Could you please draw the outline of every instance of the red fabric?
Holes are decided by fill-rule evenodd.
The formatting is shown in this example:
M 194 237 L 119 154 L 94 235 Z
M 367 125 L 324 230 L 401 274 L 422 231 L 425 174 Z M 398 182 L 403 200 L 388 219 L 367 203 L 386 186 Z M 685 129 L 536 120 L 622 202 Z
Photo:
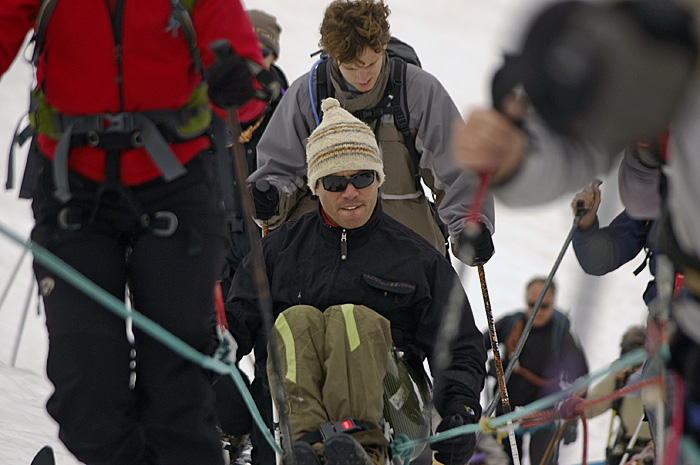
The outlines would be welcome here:
M 193 66 L 187 40 L 182 30 L 175 35 L 166 31 L 171 11 L 170 0 L 125 1 L 121 35 L 121 60 L 117 56 L 109 8 L 106 2 L 91 0 L 73 0 L 69 2 L 58 1 L 48 24 L 43 51 L 38 64 L 37 82 L 42 83 L 47 101 L 61 112 L 72 115 L 127 112 L 163 109 L 179 109 L 187 102 L 201 78 Z M 213 41 L 222 38 L 229 39 L 236 53 L 262 64 L 257 38 L 239 0 L 198 0 L 192 15 L 204 66 L 210 65 L 215 59 L 208 45 Z M 0 4 L 0 72 L 4 72 L 10 65 L 26 34 L 33 26 L 39 4 L 39 0 L 3 0 Z M 143 149 L 134 149 L 123 153 L 120 170 L 124 185 L 134 185 L 159 177 L 160 172 Z M 96 181 L 104 180 L 104 152 L 93 148 L 72 148 L 69 163 L 71 169 Z M 206 136 L 171 147 L 178 158 L 184 164 L 210 144 Z M 57 142 L 44 135 L 38 140 L 42 151 L 52 158 Z M 242 115 L 261 111 L 265 103 L 253 101 L 239 110 Z
M 322 208 L 321 211 L 322 217 L 327 224 L 334 227 L 339 227 L 339 226 L 331 221 L 327 216 L 324 210 Z

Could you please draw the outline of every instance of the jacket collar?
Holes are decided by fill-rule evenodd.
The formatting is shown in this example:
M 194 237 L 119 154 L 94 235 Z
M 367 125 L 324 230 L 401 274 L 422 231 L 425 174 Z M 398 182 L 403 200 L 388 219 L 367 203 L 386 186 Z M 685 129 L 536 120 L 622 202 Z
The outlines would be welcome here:
M 347 229 L 337 226 L 333 226 L 326 221 L 322 212 L 322 207 L 320 203 L 317 212 L 316 217 L 321 225 L 322 235 L 325 239 L 336 241 L 345 230 L 348 240 L 352 239 L 356 243 L 364 243 L 380 226 L 383 214 L 383 210 L 381 206 L 381 201 L 378 200 L 375 208 L 367 223 L 358 228 L 352 229 Z

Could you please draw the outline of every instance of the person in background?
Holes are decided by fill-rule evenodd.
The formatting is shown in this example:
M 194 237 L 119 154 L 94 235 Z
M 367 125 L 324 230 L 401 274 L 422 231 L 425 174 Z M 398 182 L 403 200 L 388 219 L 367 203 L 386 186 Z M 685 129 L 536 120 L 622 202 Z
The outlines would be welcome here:
M 580 377 L 588 373 L 588 367 L 584 354 L 572 336 L 568 318 L 561 312 L 555 309 L 555 301 L 556 286 L 552 283 L 543 298 L 540 308 L 535 316 L 531 331 L 526 340 L 516 366 L 507 384 L 511 407 L 516 407 L 525 405 L 562 389 Z M 535 303 L 544 289 L 545 278 L 536 277 L 527 282 L 525 294 L 527 309 L 506 316 L 497 321 L 495 327 L 500 341 L 505 342 L 503 365 L 507 367 L 522 335 L 527 320 L 531 317 Z M 530 433 L 529 463 L 540 464 L 556 431 L 552 425 L 545 425 Z M 546 463 L 556 465 L 558 456 L 558 445 Z M 516 436 L 519 456 L 523 456 L 522 436 Z M 509 442 L 503 441 L 504 447 L 510 458 L 512 455 Z M 490 349 L 490 336 L 486 333 L 484 342 Z
M 606 449 L 606 465 L 618 465 L 626 450 L 627 446 L 639 423 L 643 421 L 636 440 L 629 452 L 630 456 L 641 452 L 647 445 L 652 438 L 651 432 L 645 417 L 645 412 L 641 394 L 638 392 L 631 395 L 592 406 L 585 410 L 585 416 L 591 419 L 612 409 L 613 414 L 612 421 L 620 420 L 617 431 Z M 597 399 L 642 379 L 641 364 L 635 367 L 631 367 L 621 372 L 609 374 L 598 382 L 591 386 L 586 395 L 587 399 Z M 644 347 L 646 340 L 645 328 L 641 326 L 632 326 L 627 329 L 623 335 L 620 345 L 621 350 L 620 356 L 639 348 Z
M 224 447 L 230 461 L 235 461 L 246 445 L 249 433 L 252 445 L 251 456 L 252 464 L 273 463 L 275 454 L 254 422 L 233 380 L 227 376 L 217 376 L 213 381 L 215 396 L 215 405 L 223 435 Z M 282 70 L 276 63 L 280 55 L 280 38 L 282 29 L 273 15 L 261 10 L 246 10 L 252 24 L 264 62 L 269 68 L 272 77 L 278 81 L 281 87 L 281 92 L 268 102 L 261 114 L 255 119 L 241 123 L 241 134 L 238 140 L 244 147 L 248 171 L 246 177 L 255 170 L 257 162 L 257 145 L 288 86 L 287 78 Z M 223 296 L 227 295 L 236 270 L 250 249 L 237 187 L 233 186 L 234 202 L 235 208 L 229 223 L 229 233 L 231 242 L 220 284 Z M 272 428 L 272 404 L 266 370 L 258 370 L 251 384 L 245 373 L 241 372 L 250 389 L 257 406 L 268 426 Z M 215 133 L 225 139 L 224 146 L 230 145 L 230 134 L 221 120 L 215 122 Z

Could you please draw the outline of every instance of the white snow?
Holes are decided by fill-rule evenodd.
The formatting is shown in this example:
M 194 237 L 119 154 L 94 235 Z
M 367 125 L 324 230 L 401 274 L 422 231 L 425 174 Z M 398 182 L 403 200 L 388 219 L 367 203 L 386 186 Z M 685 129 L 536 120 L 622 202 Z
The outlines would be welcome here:
M 511 47 L 527 22 L 527 8 L 536 0 L 444 0 L 429 2 L 418 0 L 390 0 L 392 33 L 415 46 L 425 68 L 440 79 L 464 113 L 474 106 L 487 105 L 490 76 L 499 62 L 502 47 Z M 44 373 L 47 342 L 43 313 L 37 312 L 36 296 L 34 291 L 14 366 L 12 358 L 32 278 L 30 257 L 26 255 L 0 311 L 0 463 L 8 465 L 26 465 L 45 443 L 56 447 L 59 465 L 78 463 L 63 447 L 57 437 L 57 426 L 45 412 L 44 404 L 52 389 Z M 570 312 L 573 329 L 585 350 L 591 370 L 603 367 L 618 357 L 620 335 L 629 325 L 644 323 L 646 310 L 640 296 L 649 278 L 648 270 L 635 278 L 631 272 L 641 261 L 641 256 L 610 275 L 599 278 L 584 275 L 570 250 L 555 277 L 559 290 L 557 300 L 559 308 Z M 571 195 L 558 201 L 538 208 L 513 210 L 497 204 L 496 254 L 484 268 L 495 318 L 524 305 L 524 284 L 534 275 L 548 275 L 572 224 Z M 265 10 L 276 15 L 282 27 L 280 64 L 291 81 L 308 70 L 314 61 L 308 54 L 318 49 L 318 28 L 327 0 L 303 0 L 285 1 L 247 0 L 246 7 Z M 26 110 L 32 72 L 24 61 L 18 60 L 0 81 L 0 179 L 5 180 L 7 151 L 16 123 Z M 29 202 L 17 199 L 17 190 L 0 192 L 0 223 L 27 239 L 33 222 Z M 4 237 L 0 237 L 0 292 L 4 291 L 22 254 L 22 248 Z M 589 462 L 603 459 L 609 415 L 590 420 Z M 617 192 L 616 175 L 604 179 L 600 221 L 605 225 L 622 209 Z M 479 328 L 487 328 L 478 277 L 472 269 L 466 272 L 464 282 Z M 559 462 L 564 465 L 581 463 L 581 437 L 575 444 L 563 447 Z M 15 182 L 20 182 L 25 150 L 17 155 Z

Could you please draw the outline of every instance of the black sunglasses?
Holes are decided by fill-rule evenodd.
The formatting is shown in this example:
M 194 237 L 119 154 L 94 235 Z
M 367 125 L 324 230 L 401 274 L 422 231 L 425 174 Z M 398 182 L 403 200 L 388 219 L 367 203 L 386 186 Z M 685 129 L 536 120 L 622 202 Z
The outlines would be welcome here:
M 271 53 L 272 55 L 272 50 L 268 48 L 261 48 L 261 51 L 263 58 L 267 58 Z
M 362 171 L 348 178 L 339 176 L 327 176 L 320 179 L 323 186 L 326 191 L 335 192 L 344 192 L 350 182 L 357 189 L 362 189 L 371 185 L 374 181 L 376 176 L 376 172 L 372 170 Z

